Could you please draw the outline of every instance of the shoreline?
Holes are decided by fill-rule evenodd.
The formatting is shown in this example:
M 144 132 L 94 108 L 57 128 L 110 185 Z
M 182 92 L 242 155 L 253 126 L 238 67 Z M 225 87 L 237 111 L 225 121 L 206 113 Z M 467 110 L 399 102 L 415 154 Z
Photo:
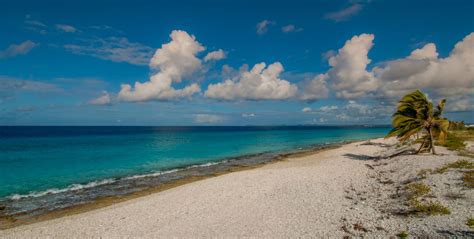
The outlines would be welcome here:
M 167 187 L 158 192 L 145 193 L 110 203 L 105 200 L 100 204 L 78 207 L 67 212 L 63 211 L 37 222 L 0 231 L 0 238 L 44 238 L 97 237 L 114 238 L 118 237 L 165 238 L 255 237 L 260 238 L 321 238 L 345 238 L 349 237 L 388 238 L 405 235 L 416 238 L 474 238 L 474 230 L 466 223 L 474 216 L 474 189 L 463 181 L 463 175 L 473 171 L 474 159 L 460 155 L 458 151 L 451 151 L 441 146 L 437 147 L 438 155 L 426 154 L 401 154 L 391 157 L 384 156 L 399 151 L 396 140 L 379 138 L 354 142 L 315 152 L 285 157 L 280 160 L 249 168 L 241 168 L 229 173 L 210 175 L 205 178 L 193 178 Z M 413 204 L 412 190 L 419 187 L 424 188 L 425 192 L 416 196 L 417 204 Z
M 297 149 L 285 152 L 280 152 L 270 155 L 270 159 L 260 161 L 249 165 L 241 164 L 231 165 L 215 172 L 210 172 L 203 175 L 195 176 L 189 175 L 179 179 L 167 182 L 138 191 L 121 195 L 99 197 L 90 202 L 87 202 L 34 215 L 35 211 L 24 213 L 19 213 L 12 215 L 0 215 L 0 231 L 13 228 L 24 225 L 27 225 L 50 220 L 83 213 L 99 209 L 138 198 L 154 194 L 194 182 L 227 174 L 237 172 L 259 168 L 271 164 L 287 160 L 291 158 L 297 158 L 312 155 L 316 155 L 321 152 L 341 147 L 348 144 L 369 140 L 373 139 L 366 139 L 362 140 L 344 140 L 346 141 L 310 146 L 305 149 Z M 254 155 L 246 155 L 234 157 L 217 161 L 210 166 L 221 164 L 225 161 L 237 161 L 254 156 L 261 155 L 260 154 Z M 202 165 L 194 165 L 178 169 L 177 171 L 183 171 L 195 167 L 199 167 Z M 145 175 L 134 175 L 140 177 L 154 177 Z

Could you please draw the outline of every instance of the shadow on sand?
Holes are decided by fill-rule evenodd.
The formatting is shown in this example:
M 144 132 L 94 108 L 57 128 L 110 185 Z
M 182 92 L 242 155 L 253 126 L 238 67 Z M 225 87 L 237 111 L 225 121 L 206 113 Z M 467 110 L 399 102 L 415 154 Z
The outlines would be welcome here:
M 410 148 L 404 148 L 406 149 L 402 149 L 393 151 L 385 152 L 384 154 L 380 155 L 373 156 L 361 154 L 355 154 L 349 153 L 343 155 L 351 159 L 358 160 L 375 160 L 386 159 L 401 155 L 408 155 L 416 153 L 414 152 L 416 151 Z
M 357 154 L 348 153 L 343 155 L 345 156 L 352 159 L 359 160 L 375 160 L 380 159 L 380 157 L 374 156 L 365 155 L 359 154 L 361 155 Z
M 360 145 L 370 145 L 377 146 L 385 148 L 389 148 L 393 146 L 393 145 L 386 144 L 382 143 L 377 143 L 369 141 L 363 143 Z

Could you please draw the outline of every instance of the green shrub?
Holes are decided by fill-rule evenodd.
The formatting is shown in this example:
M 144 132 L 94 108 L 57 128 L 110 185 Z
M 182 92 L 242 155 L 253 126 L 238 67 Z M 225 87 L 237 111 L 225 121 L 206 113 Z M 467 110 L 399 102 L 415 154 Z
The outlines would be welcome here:
M 396 235 L 400 238 L 408 238 L 409 234 L 405 231 L 401 232 L 398 234 Z
M 432 216 L 433 215 L 446 215 L 451 213 L 449 209 L 440 203 L 438 202 L 429 202 L 423 203 L 418 200 L 418 199 L 414 198 L 410 200 L 410 203 L 412 207 L 415 211 L 416 213 L 421 214 Z
M 433 171 L 433 174 L 441 174 L 447 172 L 450 168 L 457 169 L 474 169 L 474 162 L 473 162 L 466 160 L 458 160 L 458 161 L 444 165 L 443 167 L 438 168 Z
M 471 187 L 469 188 L 474 188 L 474 171 L 469 171 L 464 173 L 462 179 L 466 186 Z
M 406 188 L 409 194 L 409 198 L 413 198 L 420 197 L 426 195 L 431 192 L 431 188 L 427 185 L 422 183 L 412 183 L 406 186 Z
M 466 223 L 466 225 L 473 229 L 474 229 L 474 218 L 471 217 L 470 219 L 469 217 Z

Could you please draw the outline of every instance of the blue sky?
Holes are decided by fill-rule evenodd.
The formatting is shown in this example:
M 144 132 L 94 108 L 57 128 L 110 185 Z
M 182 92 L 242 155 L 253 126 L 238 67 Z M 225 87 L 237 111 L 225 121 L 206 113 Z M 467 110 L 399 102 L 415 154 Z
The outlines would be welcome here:
M 418 88 L 424 90 L 434 100 L 448 98 L 449 119 L 471 121 L 473 117 L 474 67 L 474 1 L 374 1 L 260 1 L 132 1 L 120 3 L 113 1 L 13 1 L 2 3 L 0 27 L 0 125 L 275 125 L 326 124 L 388 124 L 396 100 L 405 93 Z M 135 82 L 144 84 L 137 88 Z

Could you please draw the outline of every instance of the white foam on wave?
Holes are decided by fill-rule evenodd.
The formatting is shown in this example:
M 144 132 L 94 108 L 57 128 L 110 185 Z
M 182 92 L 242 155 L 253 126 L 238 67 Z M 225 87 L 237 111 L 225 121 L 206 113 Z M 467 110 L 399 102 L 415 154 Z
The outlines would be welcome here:
M 27 194 L 15 194 L 8 197 L 9 199 L 14 200 L 18 200 L 23 198 L 34 197 L 38 197 L 50 194 L 55 194 L 70 191 L 75 191 L 83 189 L 95 187 L 101 185 L 109 184 L 114 182 L 117 180 L 111 179 L 107 179 L 103 180 L 95 181 L 85 184 L 73 184 L 67 187 L 62 189 L 54 188 L 43 191 L 37 192 L 31 192 Z
M 107 179 L 95 181 L 85 184 L 73 184 L 65 188 L 60 189 L 56 188 L 49 189 L 44 191 L 36 192 L 31 192 L 27 194 L 14 194 L 6 198 L 13 200 L 19 200 L 24 198 L 35 197 L 39 197 L 51 194 L 56 194 L 71 191 L 75 191 L 94 187 L 107 184 L 113 183 L 119 180 L 132 180 L 142 178 L 150 177 L 154 177 L 170 173 L 178 172 L 178 171 L 192 168 L 201 167 L 207 167 L 221 163 L 229 161 L 227 160 L 216 162 L 212 162 L 201 164 L 193 165 L 183 168 L 179 169 L 175 169 L 164 171 L 160 171 L 147 174 L 135 175 L 127 177 L 120 179 Z
M 165 174 L 176 172 L 180 170 L 181 169 L 172 169 L 174 170 L 160 171 L 152 173 L 139 175 L 135 175 L 123 178 L 125 179 L 123 180 L 129 180 L 143 178 L 150 177 L 154 177 L 159 176 Z

